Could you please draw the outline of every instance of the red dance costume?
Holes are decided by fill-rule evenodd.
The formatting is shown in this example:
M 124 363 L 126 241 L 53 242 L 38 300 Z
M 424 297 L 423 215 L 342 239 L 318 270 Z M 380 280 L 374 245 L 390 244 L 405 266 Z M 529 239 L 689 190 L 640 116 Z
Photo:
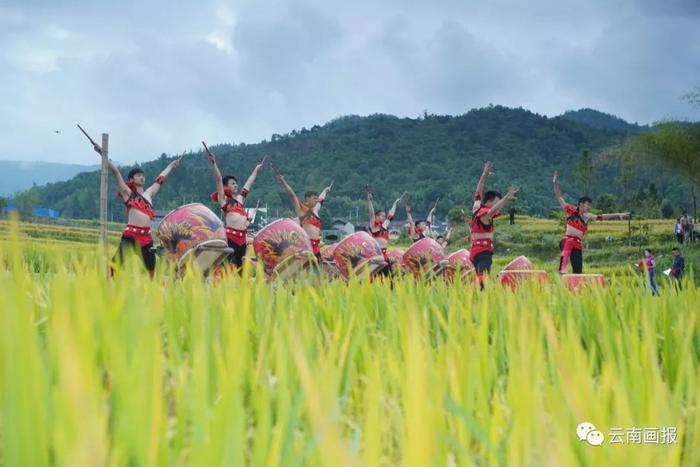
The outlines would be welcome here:
M 394 216 L 388 215 L 386 221 L 383 222 L 375 218 L 374 225 L 370 230 L 372 237 L 376 239 L 383 239 L 388 242 L 389 238 L 389 231 L 385 225 L 385 223 L 391 222 Z M 388 262 L 387 249 L 384 245 L 381 250 L 386 261 Z
M 138 192 L 136 186 L 132 181 L 127 184 L 132 192 L 124 201 L 127 212 L 127 217 L 130 209 L 135 209 L 142 212 L 152 220 L 155 216 L 152 204 L 142 195 Z M 150 227 L 145 227 L 135 226 L 127 224 L 123 232 L 122 237 L 126 238 L 130 238 L 134 240 L 142 247 L 147 245 L 152 242 L 151 235 L 151 231 Z M 163 184 L 164 178 L 160 175 L 155 183 Z M 117 192 L 117 196 L 124 198 L 122 192 Z
M 314 213 L 313 209 L 302 203 L 299 204 L 304 213 L 300 218 L 301 225 L 311 225 L 319 229 L 323 228 L 322 227 L 320 217 Z M 314 239 L 310 237 L 310 242 L 312 247 L 312 251 L 315 256 L 320 256 L 320 238 Z M 321 204 L 324 202 L 320 199 L 317 203 Z
M 494 249 L 494 226 L 493 219 L 499 217 L 503 214 L 497 211 L 492 217 L 490 222 L 486 224 L 481 221 L 481 218 L 489 212 L 490 208 L 482 204 L 480 194 L 475 194 L 475 202 L 470 227 L 470 232 L 471 243 L 469 253 L 472 261 L 476 268 L 476 275 L 478 283 L 483 287 L 483 276 L 484 270 L 490 270 L 491 264 L 491 259 Z M 479 255 L 488 258 L 482 267 Z
M 224 192 L 226 199 L 226 203 L 221 208 L 225 215 L 232 213 L 238 214 L 250 222 L 250 220 L 242 202 L 238 201 L 229 188 L 225 188 Z M 247 245 L 247 228 L 243 229 L 237 229 L 227 226 L 226 229 L 227 240 L 239 246 Z M 210 195 L 211 200 L 217 203 L 219 202 L 218 193 L 215 192 Z M 249 192 L 245 189 L 241 189 L 240 195 L 244 200 Z
M 588 229 L 588 223 L 591 219 L 602 220 L 602 216 L 596 216 L 589 213 L 581 214 L 576 206 L 566 203 L 564 209 L 567 216 L 566 221 L 567 231 L 562 240 L 562 254 L 560 264 L 560 272 L 565 272 L 573 250 L 582 251 L 582 239 L 586 236 Z M 572 228 L 581 233 L 580 237 L 573 235 L 569 232 Z

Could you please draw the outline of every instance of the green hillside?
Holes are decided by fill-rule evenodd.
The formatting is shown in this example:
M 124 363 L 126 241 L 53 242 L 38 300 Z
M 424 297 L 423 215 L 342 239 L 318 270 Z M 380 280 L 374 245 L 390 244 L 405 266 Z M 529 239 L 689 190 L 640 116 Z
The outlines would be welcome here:
M 606 203 L 613 206 L 621 196 L 615 181 L 617 176 L 615 164 L 598 162 L 597 154 L 639 128 L 632 125 L 627 129 L 601 129 L 563 117 L 548 118 L 520 108 L 514 109 L 497 106 L 473 110 L 461 116 L 427 115 L 419 119 L 399 118 L 390 115 L 348 116 L 338 118 L 324 125 L 285 134 L 272 134 L 271 140 L 255 144 L 212 144 L 223 171 L 244 180 L 264 153 L 286 176 L 291 185 L 300 193 L 306 190 L 320 190 L 333 179 L 336 185 L 325 206 L 325 216 L 346 216 L 357 209 L 365 211 L 364 188 L 367 183 L 373 187 L 378 206 L 385 205 L 402 191 L 408 191 L 419 217 L 437 195 L 442 197 L 439 216 L 444 217 L 451 206 L 468 204 L 485 159 L 495 162 L 495 174 L 489 179 L 490 187 L 505 191 L 512 182 L 522 188 L 517 204 L 519 213 L 546 215 L 557 206 L 551 192 L 551 173 L 558 169 L 562 174 L 565 193 L 572 198 L 583 193 L 572 173 L 584 150 L 591 151 L 594 168 L 588 194 L 595 198 L 604 193 L 610 193 Z M 156 209 L 166 209 L 194 201 L 207 202 L 214 185 L 206 157 L 201 153 L 186 153 L 182 165 L 170 177 L 155 201 Z M 99 177 L 97 172 L 80 174 L 68 181 L 56 183 L 37 189 L 42 205 L 57 209 L 67 218 L 95 218 L 98 214 Z M 685 196 L 683 187 L 671 182 L 672 178 L 654 167 L 640 168 L 633 178 L 634 189 L 646 189 L 651 181 L 655 182 L 659 197 L 679 209 Z M 271 171 L 266 168 L 252 189 L 249 203 L 259 200 L 281 215 L 288 209 L 288 203 Z M 142 165 L 150 181 L 174 157 L 163 154 L 160 158 Z M 110 218 L 123 219 L 123 204 L 110 194 Z M 128 160 L 129 154 L 112 154 L 115 159 Z

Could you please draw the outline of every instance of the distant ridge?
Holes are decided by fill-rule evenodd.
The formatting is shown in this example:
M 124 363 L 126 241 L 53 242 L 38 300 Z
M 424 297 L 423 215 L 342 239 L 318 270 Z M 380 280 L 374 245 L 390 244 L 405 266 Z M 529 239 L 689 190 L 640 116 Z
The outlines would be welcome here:
M 99 165 L 89 165 L 69 164 L 35 161 L 14 161 L 0 160 L 0 196 L 9 196 L 19 191 L 29 189 L 35 184 L 39 186 L 54 182 L 62 181 L 70 179 L 79 173 L 93 171 L 98 169 Z
M 643 128 L 636 124 L 633 124 L 613 115 L 589 108 L 583 108 L 583 109 L 568 111 L 558 117 L 597 129 L 619 131 L 631 131 Z

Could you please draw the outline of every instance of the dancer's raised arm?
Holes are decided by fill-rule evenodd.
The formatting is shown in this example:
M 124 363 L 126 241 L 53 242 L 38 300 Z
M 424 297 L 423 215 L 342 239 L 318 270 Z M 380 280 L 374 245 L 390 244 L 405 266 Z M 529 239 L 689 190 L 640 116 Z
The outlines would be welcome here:
M 247 196 L 252 186 L 255 181 L 257 176 L 263 168 L 267 156 L 264 156 L 262 160 L 257 164 L 244 184 L 244 185 L 240 192 L 236 196 L 238 201 L 242 203 L 244 198 Z
M 434 217 L 435 212 L 440 198 L 438 197 L 435 202 L 433 206 L 429 212 L 426 219 L 426 223 L 429 225 L 432 225 Z
M 159 175 L 154 182 L 145 192 L 149 194 L 151 197 L 158 193 L 162 185 L 165 181 L 167 177 L 171 172 L 174 169 L 178 167 L 183 157 L 181 157 L 169 163 L 166 167 Z
M 283 187 L 289 198 L 298 217 L 299 216 L 303 216 L 306 212 L 301 208 L 301 204 L 297 196 L 291 187 L 290 187 L 285 178 L 273 164 L 270 164 L 271 168 L 272 168 L 276 178 L 280 183 Z
M 505 196 L 491 206 L 487 213 L 480 217 L 483 223 L 489 223 L 494 216 L 500 209 L 504 205 L 511 199 L 513 199 L 518 192 L 519 188 L 515 186 L 511 186 L 511 187 Z
M 108 159 L 108 166 L 114 177 L 117 187 L 117 189 L 122 196 L 128 198 L 131 194 L 131 190 L 124 180 L 118 168 L 111 159 Z M 102 157 L 102 148 L 98 144 L 94 143 L 92 148 Z
M 492 172 L 493 164 L 488 161 L 484 163 L 484 168 L 477 185 L 475 192 L 475 198 L 481 199 L 483 198 L 486 179 Z
M 566 206 L 567 204 L 563 197 L 560 187 L 559 182 L 559 174 L 555 171 L 553 175 L 553 180 L 552 178 L 553 185 L 553 189 L 555 197 L 559 203 L 562 209 L 566 210 Z
M 215 156 L 205 145 L 208 155 L 208 159 L 210 163 L 215 182 L 216 191 L 217 195 L 217 200 L 218 204 L 222 207 L 226 205 L 226 199 L 224 189 L 222 176 L 216 160 Z

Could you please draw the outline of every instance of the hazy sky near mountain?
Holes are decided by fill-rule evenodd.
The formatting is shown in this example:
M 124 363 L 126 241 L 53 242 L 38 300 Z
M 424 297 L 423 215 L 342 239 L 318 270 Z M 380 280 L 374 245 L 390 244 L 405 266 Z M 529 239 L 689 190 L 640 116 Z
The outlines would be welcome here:
M 696 0 L 451 0 L 427 2 L 388 0 L 222 1 L 148 1 L 26 0 L 3 2 L 0 11 L 0 159 L 94 163 L 97 157 L 74 127 L 79 121 L 97 137 L 102 130 L 110 133 L 111 157 L 120 161 L 151 160 L 162 152 L 175 153 L 198 148 L 199 141 L 254 143 L 280 133 L 324 123 L 340 115 L 383 113 L 414 117 L 423 113 L 456 114 L 491 103 L 526 108 L 551 117 L 570 109 L 591 107 L 643 124 L 666 118 L 700 119 L 700 111 L 680 98 L 700 83 L 700 2 Z

